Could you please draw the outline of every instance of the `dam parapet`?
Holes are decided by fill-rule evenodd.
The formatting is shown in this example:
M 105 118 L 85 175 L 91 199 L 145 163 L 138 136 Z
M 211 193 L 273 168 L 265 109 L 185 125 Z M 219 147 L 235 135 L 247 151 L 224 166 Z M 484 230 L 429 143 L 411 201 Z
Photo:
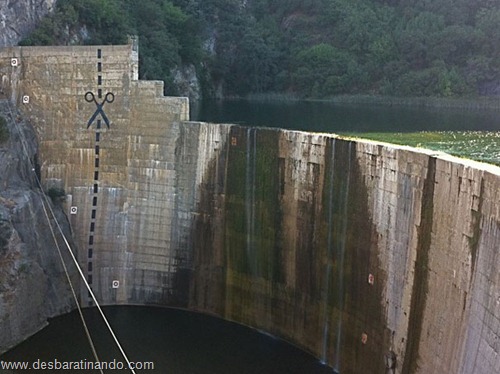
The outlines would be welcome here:
M 163 82 L 138 80 L 137 46 L 133 44 L 122 46 L 48 47 L 21 47 L 0 49 L 0 89 L 30 120 L 37 134 L 43 187 L 65 190 L 66 206 L 81 265 L 101 304 L 137 304 L 181 307 L 215 315 L 261 329 L 298 344 L 341 373 L 379 372 L 402 373 L 490 373 L 500 370 L 499 248 L 500 244 L 500 168 L 425 150 L 322 134 L 189 121 L 188 99 L 163 97 Z M 81 290 L 81 305 L 92 306 L 85 289 Z

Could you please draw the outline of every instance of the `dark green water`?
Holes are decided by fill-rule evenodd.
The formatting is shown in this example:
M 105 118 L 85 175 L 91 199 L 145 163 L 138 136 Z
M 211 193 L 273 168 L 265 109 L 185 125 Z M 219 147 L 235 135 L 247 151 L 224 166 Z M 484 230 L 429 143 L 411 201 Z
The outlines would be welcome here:
M 276 127 L 297 130 L 332 133 L 412 146 L 446 152 L 457 156 L 500 165 L 500 111 L 493 109 L 463 109 L 414 107 L 406 105 L 341 104 L 330 102 L 270 101 L 225 100 L 227 101 L 208 101 L 192 105 L 192 120 L 225 123 L 236 123 L 242 125 Z
M 361 133 L 384 132 L 450 131 L 500 131 L 500 111 L 491 109 L 487 110 L 468 110 L 444 108 L 433 108 L 364 104 L 340 104 L 331 102 L 281 101 L 265 101 L 231 100 L 217 101 L 213 100 L 191 104 L 191 119 L 202 121 L 222 123 L 233 123 L 245 125 L 275 127 L 305 131 L 345 133 L 356 132 Z
M 280 340 L 243 326 L 200 314 L 179 310 L 162 308 L 121 306 L 104 308 L 106 314 L 130 360 L 134 362 L 154 362 L 155 370 L 141 370 L 136 373 L 193 374 L 332 374 L 332 370 L 320 364 L 318 360 L 301 350 Z M 49 326 L 1 357 L 5 361 L 36 361 L 53 362 L 56 358 L 60 361 L 94 361 L 77 312 L 53 319 Z M 101 361 L 123 361 L 95 308 L 85 310 L 85 315 L 91 330 Z M 69 371 L 38 371 L 37 372 L 71 372 Z M 75 371 L 79 372 L 99 372 L 97 371 Z

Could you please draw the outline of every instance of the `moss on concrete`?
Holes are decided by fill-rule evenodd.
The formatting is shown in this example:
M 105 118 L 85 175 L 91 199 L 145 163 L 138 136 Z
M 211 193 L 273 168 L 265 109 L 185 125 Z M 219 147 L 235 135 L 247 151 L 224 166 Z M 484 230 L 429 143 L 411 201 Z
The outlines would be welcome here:
M 226 246 L 230 267 L 233 271 L 263 278 L 269 280 L 278 280 L 282 278 L 282 273 L 280 269 L 281 258 L 280 231 L 281 213 L 279 199 L 279 182 L 275 177 L 278 173 L 278 131 L 255 132 L 244 128 L 234 127 L 230 136 L 235 140 L 229 149 L 227 172 L 226 205 Z M 249 227 L 248 216 L 248 209 L 252 209 L 252 227 Z M 247 248 L 250 242 L 252 248 Z M 249 190 L 252 196 L 248 197 Z

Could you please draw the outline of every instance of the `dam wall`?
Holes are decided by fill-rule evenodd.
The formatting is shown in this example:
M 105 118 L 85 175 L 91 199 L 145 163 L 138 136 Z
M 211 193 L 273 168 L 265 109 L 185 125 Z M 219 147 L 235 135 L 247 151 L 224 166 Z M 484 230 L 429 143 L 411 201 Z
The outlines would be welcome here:
M 21 47 L 0 49 L 0 91 L 21 109 L 37 131 L 42 182 L 48 191 L 62 191 L 80 263 L 100 303 L 175 306 L 210 314 L 273 333 L 309 351 L 340 373 L 490 373 L 500 371 L 500 278 L 498 253 L 500 244 L 500 168 L 454 157 L 441 153 L 324 134 L 189 121 L 188 99 L 163 97 L 163 82 L 138 81 L 138 46 L 132 41 L 128 46 L 48 47 Z M 86 306 L 94 305 L 82 286 L 81 303 Z

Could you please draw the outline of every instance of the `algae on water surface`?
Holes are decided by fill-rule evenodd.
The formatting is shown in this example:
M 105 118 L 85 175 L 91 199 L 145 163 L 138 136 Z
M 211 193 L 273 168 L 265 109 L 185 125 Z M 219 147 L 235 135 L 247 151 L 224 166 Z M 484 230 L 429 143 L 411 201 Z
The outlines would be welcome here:
M 460 157 L 472 159 L 478 161 L 500 165 L 500 131 L 441 131 L 437 132 L 423 131 L 422 132 L 402 133 L 345 133 L 345 135 L 410 146 L 423 148 L 427 148 L 432 150 L 441 151 Z

